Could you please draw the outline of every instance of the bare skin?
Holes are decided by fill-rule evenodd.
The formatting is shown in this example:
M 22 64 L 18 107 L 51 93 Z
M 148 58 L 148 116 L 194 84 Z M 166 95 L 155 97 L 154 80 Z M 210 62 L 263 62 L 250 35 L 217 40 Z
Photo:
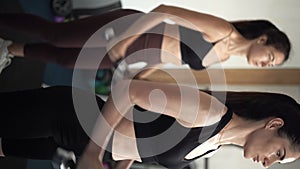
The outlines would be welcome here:
M 20 57 L 24 57 L 24 44 L 22 43 L 13 42 L 9 47 L 8 45 L 8 50 L 12 55 Z
M 141 107 L 154 112 L 159 112 L 167 115 L 176 118 L 181 125 L 188 127 L 196 127 L 214 123 L 219 120 L 226 111 L 226 107 L 214 98 L 207 94 L 199 91 L 198 89 L 187 87 L 174 85 L 170 84 L 164 84 L 152 82 L 147 82 L 136 80 L 131 81 L 133 82 L 126 81 L 119 83 L 115 88 L 115 97 L 112 94 L 108 99 L 102 110 L 102 114 L 105 119 L 100 119 L 95 128 L 93 140 L 97 140 L 98 145 L 106 145 L 112 133 L 112 130 L 117 128 L 117 126 L 122 125 L 122 120 L 133 105 L 138 105 Z M 152 94 L 156 97 L 162 97 L 159 95 L 154 95 L 158 93 L 151 93 L 154 91 L 158 91 L 162 90 L 166 97 L 165 108 L 163 112 L 161 112 L 161 103 L 155 102 L 160 99 L 149 100 L 148 96 Z M 183 90 L 188 93 L 202 100 L 201 101 L 197 100 L 185 103 L 183 107 L 180 106 L 181 98 L 180 91 L 179 89 Z M 98 156 L 91 159 L 100 159 L 97 161 L 101 162 L 104 150 L 92 143 L 87 149 L 87 156 L 95 154 L 94 151 L 98 151 Z M 130 100 L 126 99 L 129 97 L 124 93 L 129 86 L 129 95 Z M 207 113 L 211 114 L 209 119 L 203 119 Z M 108 129 L 105 131 L 101 132 L 97 129 Z M 197 113 L 203 114 L 203 116 L 197 116 Z M 196 112 L 194 115 L 188 112 Z M 212 105 L 213 109 L 209 110 Z M 110 127 L 106 126 L 108 123 Z M 181 109 L 183 111 L 177 111 Z M 196 114 L 197 118 L 194 118 Z M 186 115 L 186 113 L 190 114 Z
M 0 157 L 4 157 L 5 156 L 3 152 L 2 145 L 2 139 L 0 137 Z
M 212 43 L 216 43 L 209 53 L 204 58 L 202 64 L 207 67 L 213 64 L 225 61 L 232 55 L 239 56 L 247 58 L 249 64 L 260 67 L 273 66 L 281 64 L 284 62 L 284 56 L 281 52 L 277 52 L 273 57 L 263 56 L 270 52 L 270 49 L 264 49 L 268 47 L 264 45 L 266 36 L 263 36 L 253 40 L 248 40 L 243 37 L 230 23 L 223 19 L 210 15 L 172 6 L 160 5 L 149 13 L 137 20 L 124 34 L 119 36 L 108 44 L 109 47 L 114 46 L 109 52 L 111 60 L 114 61 L 125 56 L 126 50 L 139 36 L 138 35 L 167 20 L 174 22 L 172 26 L 180 25 L 202 33 L 205 40 Z M 178 40 L 171 39 L 166 35 L 163 40 L 162 51 L 170 51 L 173 55 L 173 59 L 169 59 L 168 63 L 174 63 L 175 65 L 182 64 L 177 61 L 181 59 L 180 48 Z M 260 54 L 261 58 L 251 51 L 258 49 L 258 44 L 262 48 L 258 50 L 266 52 Z M 173 30 L 172 38 L 178 36 L 178 32 L 174 34 Z M 115 43 L 119 39 L 123 40 L 115 46 Z M 152 73 L 151 72 L 141 76 L 143 78 Z M 125 38 L 129 35 L 135 35 L 128 38 Z M 162 60 L 164 64 L 163 59 L 163 53 L 162 56 Z M 151 67 L 155 67 L 154 65 L 150 65 Z
M 270 48 L 270 46 L 265 46 L 264 43 L 266 41 L 267 37 L 263 35 L 257 39 L 251 40 L 246 39 L 227 21 L 221 18 L 211 15 L 195 11 L 177 7 L 165 5 L 160 5 L 147 14 L 141 17 L 136 21 L 122 34 L 116 36 L 110 40 L 106 47 L 111 50 L 109 52 L 110 59 L 114 62 L 124 57 L 127 49 L 139 36 L 148 30 L 167 20 L 172 21 L 165 24 L 165 29 L 161 47 L 161 64 L 155 65 L 146 65 L 155 69 L 148 69 L 140 73 L 138 77 L 141 79 L 145 79 L 156 70 L 155 68 L 159 68 L 165 63 L 172 63 L 176 65 L 181 65 L 181 56 L 178 26 L 182 26 L 202 33 L 205 40 L 215 44 L 211 50 L 204 58 L 202 62 L 203 66 L 208 67 L 213 64 L 223 62 L 230 58 L 231 55 L 245 57 L 249 64 L 260 67 L 273 66 L 283 64 L 285 56 L 280 52 Z M 24 44 L 14 42 L 11 46 L 8 47 L 10 53 L 16 56 L 24 57 Z
M 111 131 L 117 129 L 117 131 L 125 135 L 128 134 L 128 120 L 125 126 L 123 120 L 133 105 L 137 105 L 148 110 L 161 113 L 173 117 L 182 125 L 189 128 L 203 126 L 219 121 L 227 110 L 227 108 L 213 97 L 194 88 L 180 86 L 172 84 L 166 84 L 153 82 L 149 82 L 137 80 L 130 81 L 124 81 L 116 85 L 115 101 L 111 95 L 102 110 L 102 114 L 110 126 L 109 131 L 104 131 L 105 127 L 103 119 L 96 125 L 93 140 L 98 140 L 101 145 L 105 145 L 112 133 Z M 263 166 L 267 167 L 277 162 L 290 162 L 300 157 L 300 153 L 295 151 L 290 147 L 290 143 L 286 138 L 278 137 L 277 130 L 285 124 L 282 119 L 272 117 L 258 121 L 253 121 L 245 120 L 234 114 L 231 121 L 225 126 L 221 132 L 192 151 L 186 157 L 187 159 L 192 158 L 204 152 L 208 149 L 212 149 L 219 145 L 233 144 L 244 147 L 244 154 L 245 158 L 249 158 L 256 162 L 261 162 Z M 196 99 L 190 99 L 191 104 L 179 104 L 182 100 L 179 89 L 184 90 L 190 97 L 193 93 L 200 98 L 201 102 Z M 97 155 L 97 157 L 91 157 L 91 159 L 97 159 L 100 164 L 103 151 L 104 150 L 98 147 L 98 150 L 94 148 L 90 149 L 93 152 L 86 152 L 87 156 L 92 155 Z M 129 96 L 129 100 L 124 99 L 128 97 L 128 95 L 124 93 L 125 89 L 129 89 Z M 198 118 L 189 112 L 196 112 Z M 129 160 L 130 152 L 124 160 Z M 164 99 L 159 98 L 163 96 L 167 102 L 162 103 Z M 164 111 L 161 110 L 162 104 L 164 104 Z M 160 95 L 160 91 L 165 95 Z M 132 134 L 127 136 L 131 138 Z M 136 158 L 135 153 L 133 158 Z M 126 95 L 124 98 L 122 95 Z M 102 135 L 106 133 L 108 135 Z M 132 148 L 126 150 L 132 150 Z M 210 115 L 208 116 L 208 111 Z
M 165 31 L 166 36 L 164 36 L 161 48 L 162 53 L 161 55 L 162 59 L 162 63 L 172 63 L 176 65 L 181 65 L 181 58 L 179 34 L 178 30 L 177 25 L 183 26 L 194 30 L 202 32 L 206 39 L 210 42 L 214 42 L 228 36 L 232 30 L 232 26 L 226 21 L 220 18 L 214 16 L 180 8 L 169 6 L 164 5 L 160 5 L 149 13 L 142 17 L 133 24 L 125 33 L 114 39 L 108 44 L 108 49 L 110 46 L 114 46 L 109 52 L 111 61 L 117 60 L 121 57 L 125 57 L 126 50 L 139 36 L 136 35 L 145 32 L 155 26 L 163 22 L 168 19 L 173 21 L 176 25 L 166 26 Z M 142 73 L 144 74 L 139 77 L 144 78 L 151 74 L 152 72 Z M 120 41 L 117 39 L 126 39 L 123 40 L 115 46 L 116 41 Z M 169 53 L 172 57 L 166 57 L 164 53 Z M 216 62 L 216 59 L 219 59 L 214 56 L 214 60 L 209 62 Z M 132 36 L 129 38 L 123 38 L 133 34 L 136 36 Z M 150 65 L 148 66 L 154 67 L 158 67 L 160 66 Z M 176 38 L 170 38 L 169 36 L 174 37 Z M 228 58 L 224 59 L 223 58 L 220 60 L 225 60 Z M 148 71 L 152 71 L 150 68 Z M 139 25 L 143 25 L 142 27 Z

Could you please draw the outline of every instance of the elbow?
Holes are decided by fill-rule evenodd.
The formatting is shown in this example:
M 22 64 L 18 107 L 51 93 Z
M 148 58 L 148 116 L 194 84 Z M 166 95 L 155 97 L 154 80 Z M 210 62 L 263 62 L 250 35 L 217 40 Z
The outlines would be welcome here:
M 137 101 L 136 93 L 135 90 L 129 89 L 129 93 L 128 97 L 132 106 L 136 105 Z
M 163 10 L 167 7 L 166 6 L 165 4 L 160 4 L 157 8 L 156 6 L 157 9 Z
M 168 6 L 164 4 L 161 4 L 158 6 L 153 10 L 152 11 L 152 12 L 156 12 L 165 13 L 168 11 Z
M 164 5 L 166 4 L 161 4 L 152 11 L 150 12 L 159 13 L 158 17 L 157 18 L 161 21 L 166 23 L 169 24 L 173 25 L 177 23 L 176 21 L 177 19 L 176 12 L 175 12 L 173 7 L 172 6 Z

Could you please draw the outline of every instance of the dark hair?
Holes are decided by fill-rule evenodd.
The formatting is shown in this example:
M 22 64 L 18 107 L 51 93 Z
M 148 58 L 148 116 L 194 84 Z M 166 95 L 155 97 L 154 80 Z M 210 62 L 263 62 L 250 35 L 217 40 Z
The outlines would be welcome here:
M 269 21 L 265 20 L 247 20 L 245 21 L 241 21 L 231 22 L 231 23 L 239 32 L 242 35 L 247 39 L 251 40 L 257 38 L 262 35 L 266 35 L 268 38 L 266 44 L 266 45 L 270 45 L 274 47 L 276 49 L 282 52 L 285 56 L 285 62 L 289 57 L 290 50 L 291 48 L 291 44 L 286 34 L 278 29 L 274 24 Z
M 231 110 L 237 115 L 247 120 L 261 120 L 270 117 L 278 117 L 284 119 L 284 125 L 278 131 L 279 136 L 284 136 L 289 139 L 294 149 L 300 152 L 300 129 L 299 125 L 300 121 L 300 105 L 292 98 L 286 95 L 282 94 L 271 93 L 249 92 L 213 92 L 213 96 L 217 97 L 226 94 L 226 98 L 223 98 L 223 103 Z M 222 101 L 220 97 L 220 101 Z

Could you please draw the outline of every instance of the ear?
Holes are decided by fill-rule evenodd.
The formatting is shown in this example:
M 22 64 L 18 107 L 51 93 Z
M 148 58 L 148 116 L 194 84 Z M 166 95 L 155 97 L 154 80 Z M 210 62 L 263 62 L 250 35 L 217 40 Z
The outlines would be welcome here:
M 263 34 L 264 35 L 259 36 L 257 40 L 257 43 L 260 44 L 265 44 L 266 43 L 268 39 L 267 35 Z
M 265 127 L 268 129 L 277 129 L 281 128 L 284 124 L 284 123 L 283 119 L 279 118 L 274 118 L 272 119 L 267 122 Z

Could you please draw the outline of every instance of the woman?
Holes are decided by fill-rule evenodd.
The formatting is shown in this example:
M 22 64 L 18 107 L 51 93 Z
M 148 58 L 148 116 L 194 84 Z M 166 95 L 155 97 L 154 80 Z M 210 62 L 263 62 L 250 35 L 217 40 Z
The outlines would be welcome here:
M 4 43 L 3 48 L 8 47 L 8 54 L 12 55 L 54 62 L 69 67 L 73 67 L 79 54 L 84 44 L 97 30 L 102 29 L 95 43 L 86 45 L 87 48 L 98 47 L 93 50 L 101 55 L 105 56 L 101 63 L 100 68 L 110 68 L 118 62 L 121 58 L 125 58 L 128 64 L 144 61 L 150 66 L 157 65 L 170 62 L 179 65 L 183 63 L 188 64 L 191 68 L 199 70 L 216 63 L 225 61 L 232 55 L 236 55 L 245 57 L 249 64 L 261 67 L 280 65 L 289 58 L 290 44 L 288 37 L 269 21 L 259 20 L 248 21 L 228 22 L 220 18 L 210 15 L 182 8 L 164 5 L 160 5 L 150 13 L 146 14 L 133 10 L 123 9 L 109 12 L 99 16 L 94 16 L 65 23 L 53 23 L 32 15 L 26 14 L 0 14 L 0 28 L 3 29 L 13 30 L 24 33 L 26 36 L 39 39 L 46 43 L 32 44 L 23 44 L 14 42 L 10 45 Z M 78 64 L 77 68 L 86 68 L 90 69 L 94 68 L 87 64 Z M 138 57 L 127 57 L 145 49 L 150 49 L 150 52 L 143 52 L 137 53 Z M 6 54 L 2 54 L 1 59 L 12 59 Z M 107 24 L 115 22 L 114 26 L 106 28 Z M 109 57 L 106 55 L 109 49 Z M 28 24 L 29 21 L 35 24 Z M 106 40 L 104 35 L 108 35 Z
M 213 96 L 197 89 L 179 85 L 135 80 L 118 82 L 105 104 L 101 99 L 96 97 L 95 110 L 93 108 L 94 95 L 69 87 L 54 87 L 13 92 L 0 94 L 1 103 L 0 134 L 2 141 L 2 149 L 4 155 L 18 156 L 30 158 L 50 158 L 58 146 L 75 152 L 76 155 L 81 155 L 80 161 L 77 168 L 86 168 L 97 169 L 102 167 L 101 162 L 105 150 L 112 152 L 113 159 L 122 161 L 117 167 L 124 168 L 128 167 L 134 161 L 157 163 L 168 168 L 180 169 L 187 165 L 195 159 L 209 155 L 217 150 L 221 145 L 232 144 L 244 147 L 244 156 L 267 167 L 277 162 L 283 163 L 293 161 L 300 157 L 300 139 L 298 123 L 300 116 L 300 105 L 293 99 L 283 94 L 240 92 L 228 92 L 224 104 Z M 133 106 L 137 106 L 133 112 L 129 111 Z M 215 93 L 221 99 L 221 93 Z M 101 112 L 96 111 L 99 105 Z

